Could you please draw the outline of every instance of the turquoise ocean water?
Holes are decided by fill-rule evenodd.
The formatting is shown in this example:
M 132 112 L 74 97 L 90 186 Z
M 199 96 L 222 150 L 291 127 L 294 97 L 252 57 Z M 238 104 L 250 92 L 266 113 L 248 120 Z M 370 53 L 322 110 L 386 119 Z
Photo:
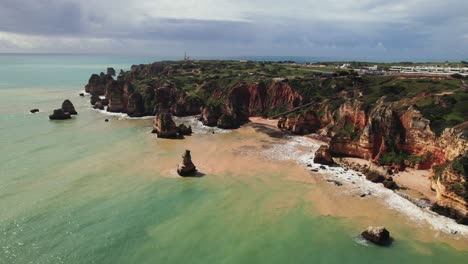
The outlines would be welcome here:
M 397 222 L 403 218 L 393 211 L 385 211 L 385 223 L 394 229 L 395 243 L 389 248 L 380 248 L 363 243 L 356 237 L 363 228 L 364 217 L 337 217 L 320 213 L 309 194 L 319 191 L 322 185 L 290 180 L 291 167 L 253 157 L 247 158 L 230 150 L 247 149 L 255 140 L 268 142 L 268 137 L 246 129 L 220 135 L 196 134 L 184 140 L 167 141 L 158 139 L 150 133 L 152 120 L 131 120 L 109 117 L 91 109 L 87 99 L 77 96 L 92 73 L 104 71 L 109 66 L 127 70 L 131 64 L 145 63 L 160 59 L 152 57 L 77 55 L 0 55 L 0 263 L 221 263 L 466 263 L 468 257 L 467 244 L 459 241 L 453 246 L 430 235 L 430 239 L 421 238 L 425 231 L 407 221 Z M 183 150 L 191 147 L 195 163 L 207 174 L 203 178 L 182 179 L 176 177 L 171 169 L 176 165 Z M 60 122 L 49 121 L 47 117 L 51 110 L 59 107 L 62 101 L 68 98 L 74 103 L 79 115 L 71 120 Z M 28 114 L 31 108 L 40 108 L 39 114 Z

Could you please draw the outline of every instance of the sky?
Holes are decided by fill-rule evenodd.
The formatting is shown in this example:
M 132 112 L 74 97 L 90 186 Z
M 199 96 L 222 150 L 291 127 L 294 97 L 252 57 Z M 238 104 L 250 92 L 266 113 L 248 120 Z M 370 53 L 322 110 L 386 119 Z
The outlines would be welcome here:
M 300 0 L 98 0 L 0 0 L 0 53 L 105 53 L 150 54 L 170 56 L 180 55 L 187 51 L 189 55 L 214 57 L 239 56 L 301 56 L 355 59 L 434 60 L 468 60 L 468 1 L 463 0 Z

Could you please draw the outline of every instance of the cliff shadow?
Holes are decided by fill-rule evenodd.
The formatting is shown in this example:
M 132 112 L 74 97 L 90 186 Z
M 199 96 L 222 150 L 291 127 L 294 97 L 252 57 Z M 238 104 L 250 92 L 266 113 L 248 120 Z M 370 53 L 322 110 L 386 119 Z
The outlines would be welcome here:
M 251 123 L 248 125 L 255 129 L 256 132 L 264 133 L 273 138 L 277 138 L 280 139 L 284 137 L 285 133 L 277 129 L 272 128 L 266 125 L 253 123 Z

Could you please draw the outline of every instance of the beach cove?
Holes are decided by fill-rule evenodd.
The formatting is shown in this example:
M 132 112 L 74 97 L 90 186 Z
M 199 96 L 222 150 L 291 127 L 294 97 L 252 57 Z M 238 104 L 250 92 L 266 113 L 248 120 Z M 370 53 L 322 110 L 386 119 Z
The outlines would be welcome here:
M 2 162 L 0 193 L 1 263 L 179 263 L 183 261 L 193 263 L 311 263 L 376 263 L 412 263 L 421 261 L 463 263 L 468 255 L 468 243 L 461 227 L 457 234 L 446 233 L 445 226 L 455 224 L 449 219 L 441 226 L 430 222 L 431 218 L 413 216 L 397 207 L 398 203 L 388 204 L 388 196 L 371 195 L 361 198 L 356 188 L 376 188 L 373 193 L 390 191 L 374 184 L 370 187 L 347 175 L 339 180 L 345 184 L 337 187 L 325 179 L 341 176 L 333 171 L 312 173 L 306 165 L 318 144 L 301 137 L 286 137 L 269 125 L 255 120 L 237 130 L 229 131 L 200 128 L 183 140 L 158 139 L 151 132 L 151 119 L 131 119 L 106 115 L 90 108 L 88 97 L 79 98 L 80 84 L 63 82 L 45 87 L 25 87 L 20 83 L 12 87 L 2 86 L 0 103 Z M 396 239 L 390 248 L 379 248 L 361 240 L 358 234 L 369 225 L 385 225 Z M 191 149 L 193 160 L 204 177 L 187 179 L 178 177 L 175 170 L 184 149 Z M 72 119 L 62 122 L 51 122 L 46 117 L 67 98 L 73 102 L 79 114 Z M 29 108 L 40 108 L 39 114 L 29 114 Z M 97 64 L 91 64 L 90 70 L 94 71 Z M 176 122 L 192 122 L 189 118 Z

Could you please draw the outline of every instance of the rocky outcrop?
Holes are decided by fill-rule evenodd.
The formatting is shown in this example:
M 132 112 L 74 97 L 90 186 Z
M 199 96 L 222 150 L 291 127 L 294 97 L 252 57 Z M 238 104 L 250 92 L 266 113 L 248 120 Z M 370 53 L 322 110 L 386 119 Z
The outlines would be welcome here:
M 93 74 L 90 78 L 87 85 L 85 87 L 85 91 L 93 95 L 97 95 L 100 96 L 105 94 L 106 92 L 106 87 L 109 82 L 109 81 L 113 80 L 112 76 L 102 73 L 100 75 L 96 74 Z
M 241 123 L 237 118 L 238 117 L 234 114 L 231 114 L 227 113 L 221 115 L 217 122 L 217 127 L 224 129 L 234 129 L 239 127 Z
M 384 186 L 384 187 L 388 189 L 393 190 L 399 189 L 399 187 L 393 179 L 393 177 L 388 177 L 382 182 Z
M 371 226 L 361 233 L 362 237 L 378 245 L 383 246 L 388 245 L 391 241 L 390 234 L 388 230 L 384 227 L 375 227 Z
M 154 117 L 153 122 L 153 133 L 157 133 L 158 138 L 177 138 L 178 136 L 178 129 L 175 123 L 172 118 L 172 115 L 168 112 L 160 112 Z
M 108 108 L 107 106 L 107 111 L 112 112 L 118 113 L 123 112 L 125 113 L 127 111 L 126 106 L 123 99 L 124 92 L 123 88 L 124 89 L 122 81 L 118 81 L 110 80 L 107 86 L 106 93 L 106 97 L 109 101 Z
M 92 94 L 90 98 L 90 104 L 94 106 L 96 103 L 96 102 L 101 101 L 101 100 L 100 96 L 96 95 L 97 94 Z
M 107 75 L 114 76 L 116 75 L 116 72 L 114 68 L 110 67 L 108 67 L 107 70 Z
M 177 116 L 186 116 L 199 115 L 204 104 L 202 100 L 198 97 L 196 97 L 185 95 L 186 96 L 181 96 L 173 106 L 172 104 L 171 111 L 172 113 Z
M 30 113 L 35 113 L 39 112 L 39 109 L 32 109 L 31 108 Z
M 101 100 L 99 101 L 98 101 L 94 104 L 93 108 L 96 109 L 100 110 L 104 110 L 104 106 Z
M 325 145 L 323 145 L 319 147 L 319 149 L 315 152 L 314 161 L 313 159 L 314 163 L 316 163 L 326 165 L 333 165 L 334 163 L 333 159 L 330 152 L 329 147 Z
M 195 166 L 192 161 L 191 158 L 190 150 L 186 150 L 183 156 L 182 155 L 182 160 L 179 164 L 177 168 L 177 173 L 181 176 L 185 177 L 190 176 L 195 176 L 197 171 Z
M 177 127 L 177 131 L 179 135 L 191 135 L 192 133 L 192 127 L 190 126 L 186 126 L 185 124 L 181 124 Z
M 210 106 L 205 107 L 202 112 L 201 115 L 200 120 L 205 126 L 209 126 L 212 127 L 217 125 L 218 121 L 218 120 L 222 114 L 221 108 L 222 107 L 209 105 Z
M 136 92 L 134 92 L 128 97 L 127 112 L 128 116 L 133 117 L 142 117 L 144 114 L 144 105 L 143 98 L 140 93 Z
M 74 106 L 71 101 L 67 99 L 68 100 L 66 100 L 62 103 L 62 107 L 61 107 L 63 111 L 69 113 L 71 115 L 76 115 L 78 114 L 75 109 Z
M 457 220 L 457 222 L 468 225 L 468 155 L 461 155 L 455 158 L 453 161 L 442 164 L 435 167 L 435 174 L 432 183 L 432 188 L 436 190 L 437 198 L 437 203 L 431 208 L 435 211 L 441 214 L 448 216 Z
M 70 119 L 71 117 L 70 113 L 66 112 L 64 112 L 64 110 L 60 108 L 61 109 L 55 109 L 51 115 L 49 115 L 49 119 L 52 120 L 63 120 Z

